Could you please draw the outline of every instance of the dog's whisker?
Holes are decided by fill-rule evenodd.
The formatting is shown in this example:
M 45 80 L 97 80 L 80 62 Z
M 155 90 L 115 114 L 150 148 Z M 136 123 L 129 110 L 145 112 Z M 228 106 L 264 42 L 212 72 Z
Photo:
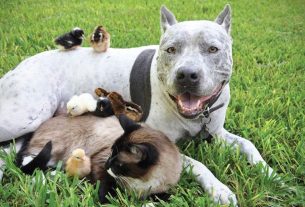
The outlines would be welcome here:
M 228 75 L 230 74 L 230 71 L 216 70 L 213 71 L 219 74 L 223 74 Z

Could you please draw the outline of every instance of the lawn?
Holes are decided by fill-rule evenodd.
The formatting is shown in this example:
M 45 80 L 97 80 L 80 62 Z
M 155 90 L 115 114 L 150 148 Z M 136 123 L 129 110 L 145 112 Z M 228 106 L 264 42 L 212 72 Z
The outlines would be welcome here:
M 259 206 L 305 206 L 305 38 L 305 4 L 303 0 L 287 1 L 282 0 L 262 1 L 229 1 L 233 9 L 233 19 L 232 34 L 234 41 L 233 49 L 234 69 L 231 85 L 231 102 L 227 112 L 226 129 L 247 138 L 253 142 L 269 165 L 273 167 L 281 178 L 284 185 L 274 179 L 269 179 L 260 173 L 260 166 L 250 166 L 240 153 L 228 147 L 222 148 L 220 143 L 208 144 L 197 139 L 179 144 L 182 152 L 201 161 L 224 183 L 237 195 L 239 205 L 244 207 Z M 119 0 L 66 1 L 20 0 L 0 1 L 0 77 L 13 68 L 22 60 L 37 53 L 55 48 L 53 40 L 57 35 L 65 32 L 76 26 L 83 28 L 88 36 L 96 25 L 104 24 L 112 35 L 112 47 L 134 47 L 152 44 L 158 44 L 160 35 L 159 8 L 163 3 L 175 13 L 177 20 L 214 19 L 227 2 L 195 0 L 183 1 L 158 0 L 154 1 Z M 68 179 L 64 174 L 60 173 L 53 177 L 48 174 L 46 184 L 41 184 L 42 172 L 36 172 L 33 183 L 32 177 L 23 175 L 13 164 L 14 153 L 5 158 L 9 165 L 0 187 L 0 206 L 94 206 L 98 204 L 95 187 L 84 181 Z M 173 195 L 169 203 L 161 203 L 160 206 L 209 206 L 213 203 L 192 177 L 184 173 L 178 186 L 172 189 Z M 122 190 L 117 199 L 111 199 L 112 206 L 140 206 L 141 202 L 133 197 L 129 198 Z

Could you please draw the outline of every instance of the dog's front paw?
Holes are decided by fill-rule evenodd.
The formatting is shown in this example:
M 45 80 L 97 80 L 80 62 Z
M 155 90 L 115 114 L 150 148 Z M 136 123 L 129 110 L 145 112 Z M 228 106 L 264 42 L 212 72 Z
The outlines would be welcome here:
M 261 172 L 267 176 L 267 177 L 272 178 L 277 176 L 276 172 L 270 167 L 266 164 L 263 163 L 263 167 L 261 168 Z
M 215 203 L 216 202 L 222 205 L 228 205 L 232 204 L 234 206 L 238 206 L 237 203 L 237 199 L 234 193 L 226 186 L 221 183 L 220 183 L 214 186 L 213 187 L 211 192 L 209 192 Z
M 155 207 L 155 204 L 152 202 L 150 202 L 148 203 L 144 204 L 140 207 Z
M 264 165 L 261 168 L 261 172 L 270 179 L 275 182 L 276 182 L 282 186 L 286 185 L 285 184 L 281 176 L 276 173 L 271 167 L 264 163 L 262 163 Z

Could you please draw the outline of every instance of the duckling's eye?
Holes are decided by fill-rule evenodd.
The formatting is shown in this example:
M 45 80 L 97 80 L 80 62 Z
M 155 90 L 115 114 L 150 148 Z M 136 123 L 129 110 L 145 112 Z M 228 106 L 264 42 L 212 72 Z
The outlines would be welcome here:
M 218 47 L 213 46 L 209 47 L 208 52 L 211 53 L 215 53 L 220 49 L 216 48 Z
M 176 48 L 174 47 L 170 47 L 166 49 L 166 52 L 170 54 L 175 54 L 176 52 Z

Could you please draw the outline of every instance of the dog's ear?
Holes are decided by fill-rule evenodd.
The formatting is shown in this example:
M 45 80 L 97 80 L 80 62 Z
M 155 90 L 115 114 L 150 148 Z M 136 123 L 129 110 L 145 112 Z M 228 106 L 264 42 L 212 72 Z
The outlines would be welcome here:
M 161 28 L 162 32 L 165 32 L 167 28 L 168 29 L 171 26 L 177 23 L 177 21 L 173 13 L 170 11 L 163 5 L 161 8 L 160 12 L 161 14 Z
M 231 8 L 229 4 L 227 4 L 223 10 L 217 17 L 215 20 L 215 22 L 223 26 L 227 32 L 229 34 L 230 34 L 231 24 Z

